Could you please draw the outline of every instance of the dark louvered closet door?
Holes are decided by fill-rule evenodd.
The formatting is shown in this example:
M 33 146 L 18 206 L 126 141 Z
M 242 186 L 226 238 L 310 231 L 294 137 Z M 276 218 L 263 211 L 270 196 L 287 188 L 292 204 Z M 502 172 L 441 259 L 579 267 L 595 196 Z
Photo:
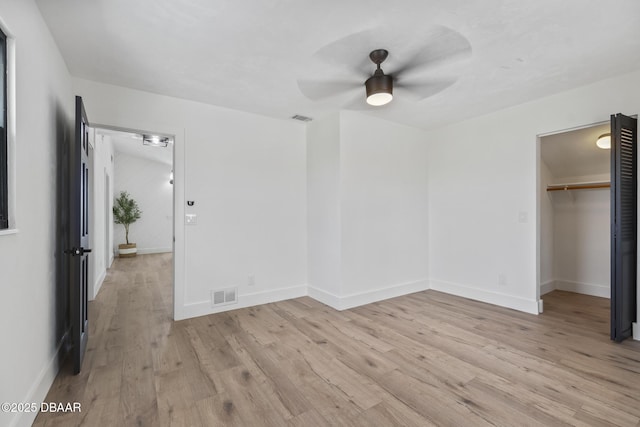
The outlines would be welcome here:
M 636 321 L 636 264 L 637 233 L 636 229 L 637 219 L 637 119 L 618 114 L 611 116 L 611 216 L 612 223 L 611 244 L 611 339 L 619 342 L 631 336 L 632 332 L 632 323 Z

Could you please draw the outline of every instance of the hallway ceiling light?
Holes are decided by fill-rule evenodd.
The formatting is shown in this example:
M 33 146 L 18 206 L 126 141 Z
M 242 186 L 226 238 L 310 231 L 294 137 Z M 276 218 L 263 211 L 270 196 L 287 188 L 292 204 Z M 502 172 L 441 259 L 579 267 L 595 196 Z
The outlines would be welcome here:
M 610 149 L 611 147 L 611 135 L 610 133 L 606 133 L 599 136 L 596 143 L 597 147 L 603 149 Z
M 156 147 L 167 147 L 170 140 L 171 139 L 167 137 L 163 137 L 156 135 L 143 134 L 143 145 L 151 146 Z

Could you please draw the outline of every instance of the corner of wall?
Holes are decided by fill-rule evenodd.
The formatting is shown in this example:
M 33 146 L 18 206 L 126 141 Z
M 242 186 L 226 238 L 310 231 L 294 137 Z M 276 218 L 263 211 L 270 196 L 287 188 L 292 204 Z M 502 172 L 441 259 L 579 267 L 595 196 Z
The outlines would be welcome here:
M 46 364 L 41 369 L 32 385 L 25 396 L 21 401 L 26 403 L 33 402 L 44 402 L 49 391 L 58 373 L 65 355 L 65 349 L 64 345 L 68 338 L 70 332 L 67 330 L 58 343 L 54 353 Z M 9 423 L 10 426 L 30 425 L 34 422 L 38 412 L 18 412 L 14 418 Z

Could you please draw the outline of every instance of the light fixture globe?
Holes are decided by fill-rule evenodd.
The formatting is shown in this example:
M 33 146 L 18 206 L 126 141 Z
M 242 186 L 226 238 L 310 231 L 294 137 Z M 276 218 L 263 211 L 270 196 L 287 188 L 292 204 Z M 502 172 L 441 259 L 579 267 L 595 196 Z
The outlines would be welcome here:
M 601 149 L 610 149 L 611 147 L 611 135 L 610 133 L 606 133 L 599 136 L 596 143 L 597 147 Z
M 366 101 L 369 105 L 376 106 L 381 106 L 390 102 L 393 98 L 393 78 L 389 75 L 385 75 L 382 71 L 378 69 L 373 76 L 366 80 L 365 84 L 367 97 Z

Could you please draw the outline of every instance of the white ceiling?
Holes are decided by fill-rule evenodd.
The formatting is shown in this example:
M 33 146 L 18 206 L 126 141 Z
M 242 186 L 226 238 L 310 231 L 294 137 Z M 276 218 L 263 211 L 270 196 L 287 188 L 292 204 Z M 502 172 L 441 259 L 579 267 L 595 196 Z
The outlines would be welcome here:
M 541 157 L 558 183 L 563 183 L 568 178 L 583 177 L 597 175 L 605 175 L 610 173 L 610 150 L 601 149 L 596 146 L 597 137 L 610 131 L 610 123 L 551 135 L 541 138 Z
M 640 68 L 640 0 L 541 0 L 533 1 L 511 0 L 348 0 L 309 1 L 261 0 L 238 1 L 224 0 L 36 0 L 73 76 L 280 118 L 300 114 L 316 118 L 352 104 L 354 92 L 314 102 L 301 93 L 297 81 L 311 79 L 360 81 L 360 73 L 371 73 L 375 67 L 366 58 L 372 48 L 387 48 L 391 53 L 382 68 L 391 73 L 414 53 L 432 43 L 433 28 L 448 27 L 468 40 L 472 52 L 467 58 L 442 67 L 426 67 L 406 78 L 415 81 L 455 77 L 457 83 L 418 103 L 398 92 L 390 105 L 376 109 L 365 109 L 364 113 L 423 128 L 454 122 Z M 342 47 L 351 53 L 341 63 L 321 60 L 324 47 L 336 42 L 355 44 Z M 360 94 L 355 93 L 362 107 L 365 99 L 363 86 Z
M 169 165 L 173 165 L 173 142 L 169 143 L 167 147 L 156 147 L 147 145 L 143 145 L 141 134 L 101 128 L 96 128 L 96 134 L 109 136 L 114 147 L 114 151 L 133 156 Z

